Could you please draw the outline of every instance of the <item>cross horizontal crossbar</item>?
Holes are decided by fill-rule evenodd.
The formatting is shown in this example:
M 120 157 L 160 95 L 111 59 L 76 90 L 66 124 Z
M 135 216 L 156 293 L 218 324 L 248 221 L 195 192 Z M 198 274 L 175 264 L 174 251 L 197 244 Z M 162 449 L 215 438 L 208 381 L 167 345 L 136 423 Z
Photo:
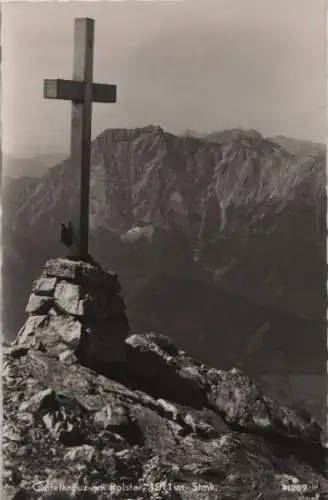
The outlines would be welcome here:
M 69 100 L 79 102 L 84 102 L 84 91 L 85 83 L 78 81 L 59 79 L 44 79 L 44 97 L 50 99 L 56 99 Z M 117 93 L 117 85 L 101 84 L 94 84 L 92 86 L 92 102 L 112 103 L 116 103 Z

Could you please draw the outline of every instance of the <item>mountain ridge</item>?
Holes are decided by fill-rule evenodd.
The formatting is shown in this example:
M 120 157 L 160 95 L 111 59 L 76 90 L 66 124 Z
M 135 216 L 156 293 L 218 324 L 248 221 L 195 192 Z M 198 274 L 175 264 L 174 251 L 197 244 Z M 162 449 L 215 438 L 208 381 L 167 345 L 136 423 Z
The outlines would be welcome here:
M 103 161 L 103 175 L 107 173 L 107 183 L 121 182 L 117 174 L 123 176 L 123 182 L 129 182 L 131 186 L 129 202 L 137 202 L 136 197 L 144 194 L 143 188 L 146 184 L 145 177 L 157 176 L 156 182 L 164 184 L 161 174 L 172 175 L 168 183 L 173 184 L 185 177 L 183 188 L 188 187 L 188 176 L 192 167 L 194 173 L 201 168 L 197 163 L 197 154 L 204 157 L 199 159 L 210 164 L 212 180 L 209 186 L 209 193 L 204 192 L 203 196 L 216 195 L 218 204 L 227 204 L 226 197 L 232 205 L 248 202 L 259 202 L 274 203 L 288 196 L 294 196 L 299 201 L 293 190 L 306 181 L 312 190 L 308 202 L 312 202 L 323 193 L 323 177 L 322 164 L 317 165 L 312 159 L 297 161 L 297 157 L 287 153 L 285 149 L 261 138 L 261 149 L 252 149 L 251 139 L 247 135 L 233 139 L 232 144 L 222 145 L 207 142 L 202 138 L 185 138 L 168 133 L 158 126 L 150 126 L 137 129 L 109 129 L 104 131 L 93 141 L 91 157 L 91 162 L 94 168 L 91 177 L 91 185 Z M 45 178 L 40 180 L 40 186 L 48 181 L 55 183 L 59 176 L 65 176 L 65 180 L 69 185 L 71 172 L 69 157 L 59 165 L 51 168 Z M 261 156 L 263 160 L 270 160 L 264 171 L 260 173 L 256 156 Z M 119 154 L 129 156 L 130 171 L 124 170 L 123 158 L 119 159 Z M 192 197 L 197 189 L 201 189 L 205 186 L 192 186 L 190 182 L 187 196 Z M 281 179 L 272 172 L 279 167 L 279 163 L 286 162 L 286 168 L 280 170 Z M 227 164 L 234 169 L 232 180 L 225 172 Z M 196 165 L 184 167 L 194 153 Z M 140 221 L 135 219 L 124 225 L 128 230 Z M 141 156 L 142 161 L 137 165 L 138 160 L 132 161 L 132 155 Z M 218 186 L 218 180 L 223 183 L 227 193 L 223 192 Z M 119 150 L 111 157 L 111 145 Z M 238 187 L 236 176 L 243 176 Z M 117 160 L 121 162 L 119 170 L 115 166 Z M 127 150 L 127 142 L 132 151 L 124 151 L 124 145 Z M 241 200 L 236 196 L 240 191 L 242 196 Z M 266 154 L 271 155 L 270 159 L 266 159 Z M 265 189 L 267 187 L 271 188 L 272 193 Z M 92 193 L 91 195 L 91 216 L 92 212 Z M 149 214 L 147 224 L 153 214 Z M 142 156 L 145 152 L 148 161 Z M 157 223 L 166 221 L 156 219 Z M 307 203 L 304 198 L 301 203 Z M 149 188 L 155 186 L 147 184 Z M 180 165 L 177 160 L 182 160 Z
M 132 293 L 148 296 L 146 290 L 158 275 L 172 275 L 172 287 L 179 268 L 185 267 L 187 275 L 196 280 L 193 287 L 197 288 L 200 277 L 211 284 L 293 317 L 310 321 L 305 334 L 310 346 L 311 330 L 316 340 L 322 335 L 321 321 L 324 317 L 325 235 L 325 171 L 323 159 L 291 155 L 283 147 L 265 139 L 253 131 L 251 136 L 240 132 L 223 144 L 201 138 L 176 136 L 166 132 L 159 125 L 141 128 L 106 130 L 93 141 L 91 157 L 91 199 L 90 206 L 91 252 L 107 268 L 113 267 L 124 277 L 135 330 L 143 319 L 138 316 Z M 67 159 L 27 190 L 23 181 L 19 197 L 10 186 L 4 193 L 4 217 L 13 222 L 4 228 L 4 251 L 9 263 L 6 279 L 7 288 L 17 275 L 24 276 L 24 293 L 19 284 L 12 292 L 26 298 L 29 282 L 24 265 L 26 251 L 20 241 L 32 239 L 37 244 L 42 233 L 43 257 L 29 254 L 28 259 L 34 274 L 44 259 L 64 252 L 57 239 L 59 222 L 66 222 L 77 202 L 77 174 Z M 124 241 L 126 233 L 135 227 L 154 228 L 154 236 L 133 243 Z M 184 331 L 193 330 L 192 324 L 185 318 Z M 165 300 L 158 289 L 160 308 L 164 307 Z M 163 324 L 154 324 L 155 331 L 166 330 Z M 279 331 L 275 330 L 269 334 L 279 337 Z M 242 334 L 240 325 L 234 335 Z M 176 317 L 176 330 L 181 318 Z M 18 254 L 18 260 L 13 260 L 14 253 Z M 211 328 L 219 328 L 215 322 Z

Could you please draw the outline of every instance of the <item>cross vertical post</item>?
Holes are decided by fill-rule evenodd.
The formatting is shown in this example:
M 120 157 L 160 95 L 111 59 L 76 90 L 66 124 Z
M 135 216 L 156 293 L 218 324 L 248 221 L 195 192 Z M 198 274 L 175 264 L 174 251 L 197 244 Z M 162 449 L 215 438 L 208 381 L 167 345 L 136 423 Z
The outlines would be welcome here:
M 75 177 L 79 186 L 78 212 L 74 211 L 73 219 L 67 229 L 64 225 L 64 238 L 62 234 L 62 242 L 74 251 L 75 256 L 83 260 L 88 260 L 89 230 L 90 180 L 91 146 L 92 102 L 116 103 L 116 85 L 98 84 L 93 83 L 93 59 L 94 37 L 94 20 L 86 18 L 75 19 L 74 42 L 73 80 L 54 79 L 54 80 L 44 79 L 44 97 L 48 99 L 59 99 L 72 101 L 71 131 L 71 162 Z
M 76 232 L 75 237 L 75 244 L 82 259 L 87 259 L 88 255 L 89 225 L 90 170 L 92 103 L 93 50 L 94 40 L 94 21 L 91 19 L 76 19 L 75 24 L 74 47 L 74 59 L 73 80 L 84 82 L 84 89 L 83 101 L 72 101 L 71 134 L 71 161 L 75 171 L 80 170 L 80 185 L 79 214 L 73 222 L 73 226 Z

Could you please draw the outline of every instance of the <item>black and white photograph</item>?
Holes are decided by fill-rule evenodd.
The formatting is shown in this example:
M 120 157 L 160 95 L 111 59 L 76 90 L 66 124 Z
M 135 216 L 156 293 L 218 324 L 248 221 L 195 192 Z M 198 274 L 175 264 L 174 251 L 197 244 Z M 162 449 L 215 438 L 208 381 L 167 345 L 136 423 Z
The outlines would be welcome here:
M 9 500 L 73 499 L 200 500 L 321 500 L 328 497 L 326 202 L 327 80 L 326 57 L 326 8 L 324 0 L 129 0 L 123 1 L 1 2 L 1 239 L 2 255 L 1 302 L 2 357 L 2 497 Z

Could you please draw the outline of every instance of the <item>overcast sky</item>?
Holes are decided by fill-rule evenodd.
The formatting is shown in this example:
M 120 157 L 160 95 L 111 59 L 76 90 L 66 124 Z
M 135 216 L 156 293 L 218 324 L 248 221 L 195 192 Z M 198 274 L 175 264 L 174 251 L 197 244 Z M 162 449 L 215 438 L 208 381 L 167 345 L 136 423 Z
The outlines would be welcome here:
M 69 152 L 70 106 L 69 102 L 44 100 L 43 95 L 43 78 L 71 78 L 73 50 L 73 17 L 91 17 L 95 19 L 94 81 L 101 83 L 114 83 L 118 85 L 118 104 L 95 104 L 93 108 L 93 137 L 106 128 L 139 126 L 157 124 L 169 131 L 179 133 L 188 128 L 204 132 L 239 126 L 257 129 L 265 135 L 281 134 L 325 142 L 326 91 L 325 60 L 325 0 L 187 0 L 180 2 L 144 2 L 127 0 L 123 2 L 11 3 L 2 5 L 2 42 L 3 46 L 2 101 L 3 151 L 13 155 L 23 157 L 56 152 Z

